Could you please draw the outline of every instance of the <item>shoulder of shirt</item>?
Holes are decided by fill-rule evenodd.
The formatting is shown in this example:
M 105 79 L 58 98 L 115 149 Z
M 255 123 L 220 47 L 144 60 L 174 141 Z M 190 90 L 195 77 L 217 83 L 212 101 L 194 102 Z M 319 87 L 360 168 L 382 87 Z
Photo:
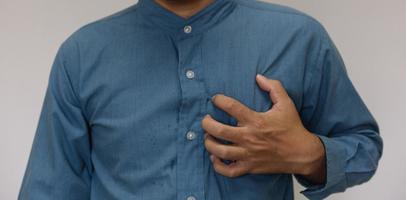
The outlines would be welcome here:
M 296 32 L 299 37 L 306 38 L 311 41 L 314 46 L 315 52 L 318 52 L 315 59 L 317 59 L 323 50 L 327 50 L 332 48 L 336 48 L 333 42 L 330 37 L 328 32 L 321 22 L 316 19 L 312 16 L 300 10 L 287 6 L 269 2 L 270 1 L 258 0 L 228 0 L 236 3 L 236 4 L 242 12 L 251 13 L 247 15 L 243 15 L 243 17 L 252 17 L 252 20 L 259 20 L 263 26 L 267 23 L 276 21 L 281 22 L 276 24 L 283 25 L 288 24 L 288 29 L 286 25 L 282 28 L 278 27 L 276 28 L 285 29 Z
M 228 0 L 236 3 L 240 8 L 255 11 L 259 13 L 258 15 L 269 17 L 276 17 L 280 20 L 294 20 L 296 25 L 302 26 L 307 29 L 314 32 L 321 34 L 326 34 L 327 32 L 325 28 L 321 23 L 321 22 L 316 19 L 312 16 L 302 11 L 292 7 L 284 5 L 268 2 L 270 1 L 258 0 Z
M 126 28 L 129 23 L 134 23 L 134 15 L 137 9 L 138 5 L 136 2 L 135 4 L 115 12 L 109 15 L 100 18 L 83 25 L 78 28 L 71 33 L 65 40 L 62 45 L 73 41 L 81 42 L 82 41 L 93 41 L 98 42 L 105 41 L 103 36 L 108 36 L 113 34 L 111 33 L 119 33 L 121 29 L 118 27 L 122 27 Z
M 61 42 L 57 52 L 57 56 L 66 61 L 73 62 L 79 62 L 81 55 L 81 47 L 88 47 L 84 49 L 90 50 L 89 49 L 103 48 L 104 45 L 109 43 L 111 39 L 110 36 L 120 32 L 121 29 L 118 27 L 129 27 L 124 25 L 129 23 L 133 23 L 132 17 L 136 10 L 138 4 L 135 4 L 128 7 L 106 16 L 90 22 L 81 26 L 72 32 L 65 40 Z M 78 66 L 74 67 L 70 65 L 68 71 L 73 70 L 78 70 L 72 68 L 77 68 Z
M 300 18 L 312 20 L 316 22 L 318 22 L 316 19 L 300 10 L 297 9 L 289 6 L 273 3 L 267 1 L 261 0 L 228 0 L 234 2 L 238 5 L 244 7 L 248 9 L 254 9 L 252 10 L 267 12 L 271 14 L 279 14 L 282 16 L 295 16 Z

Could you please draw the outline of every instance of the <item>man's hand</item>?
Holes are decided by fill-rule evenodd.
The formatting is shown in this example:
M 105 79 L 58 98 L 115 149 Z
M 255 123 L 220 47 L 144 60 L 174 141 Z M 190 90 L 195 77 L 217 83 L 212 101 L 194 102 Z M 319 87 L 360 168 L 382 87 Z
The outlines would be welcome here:
M 278 80 L 272 80 L 260 75 L 256 75 L 256 80 L 260 88 L 268 92 L 273 105 L 271 109 L 265 112 L 257 112 L 248 108 L 240 102 L 230 97 L 221 94 L 215 95 L 212 101 L 218 107 L 237 119 L 238 123 L 237 126 L 231 126 L 217 121 L 209 115 L 205 116 L 202 121 L 202 128 L 206 131 L 205 136 L 205 147 L 211 154 L 210 158 L 213 163 L 214 169 L 219 173 L 229 177 L 234 177 L 249 173 L 257 174 L 262 173 L 288 173 L 302 175 L 311 182 L 320 184 L 325 182 L 325 151 L 321 140 L 314 134 L 309 132 L 303 125 L 293 102 L 281 84 Z M 234 143 L 229 145 L 218 142 L 215 138 L 219 138 Z M 235 161 L 228 165 L 222 162 L 221 159 L 230 160 Z

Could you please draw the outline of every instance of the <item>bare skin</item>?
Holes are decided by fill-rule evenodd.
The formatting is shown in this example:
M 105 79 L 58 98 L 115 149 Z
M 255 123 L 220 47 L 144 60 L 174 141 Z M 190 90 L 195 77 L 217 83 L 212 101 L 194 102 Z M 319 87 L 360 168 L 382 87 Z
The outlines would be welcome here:
M 293 102 L 279 81 L 270 79 L 257 74 L 256 81 L 260 88 L 268 92 L 270 99 L 273 103 L 272 108 L 265 112 L 257 112 L 247 107 L 237 100 L 222 94 L 215 95 L 212 101 L 215 106 L 223 110 L 235 118 L 238 122 L 237 126 L 231 126 L 217 121 L 208 114 L 203 118 L 201 127 L 205 130 L 205 146 L 207 151 L 211 153 L 211 158 L 215 171 L 229 177 L 234 177 L 249 173 L 256 174 L 285 173 L 301 175 L 309 181 L 315 184 L 321 184 L 325 183 L 326 173 L 326 167 L 325 150 L 322 142 L 316 135 L 308 131 L 303 125 Z M 226 145 L 219 142 L 214 138 L 218 138 L 232 142 L 232 145 Z M 234 162 L 228 165 L 223 163 L 220 159 L 233 160 Z
M 186 19 L 192 16 L 196 13 L 204 8 L 213 2 L 215 0 L 153 0 L 163 7 L 169 10 L 175 14 L 185 19 Z
M 211 153 L 211 159 L 216 172 L 229 177 L 234 177 L 249 173 L 256 174 L 285 173 L 301 175 L 312 183 L 319 184 L 325 183 L 326 175 L 326 167 L 325 150 L 323 145 L 319 138 L 314 134 L 308 131 L 303 125 L 294 104 L 279 81 L 268 79 L 262 76 L 257 76 L 256 80 L 261 89 L 269 92 L 270 99 L 274 104 L 272 108 L 266 112 L 257 112 L 250 109 L 235 99 L 219 94 L 213 100 L 213 104 L 237 119 L 238 123 L 237 127 L 231 126 L 217 121 L 207 114 L 202 121 L 202 128 L 206 131 L 205 135 L 205 146 L 207 151 Z M 181 17 L 186 19 L 193 15 L 213 2 L 213 0 L 153 0 L 157 3 Z M 218 142 L 213 138 L 220 138 L 232 142 L 232 145 L 225 145 Z M 232 164 L 226 165 L 219 159 L 235 160 Z

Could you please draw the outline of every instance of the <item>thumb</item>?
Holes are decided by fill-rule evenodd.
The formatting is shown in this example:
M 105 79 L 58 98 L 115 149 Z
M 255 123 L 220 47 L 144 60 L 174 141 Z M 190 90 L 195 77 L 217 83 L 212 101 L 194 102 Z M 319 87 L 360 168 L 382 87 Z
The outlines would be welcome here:
M 269 94 L 271 101 L 275 104 L 279 104 L 284 101 L 288 99 L 289 97 L 286 91 L 283 87 L 281 82 L 279 80 L 269 79 L 264 76 L 260 74 L 257 74 L 256 76 L 256 80 L 258 84 L 261 89 L 266 91 L 270 93 Z

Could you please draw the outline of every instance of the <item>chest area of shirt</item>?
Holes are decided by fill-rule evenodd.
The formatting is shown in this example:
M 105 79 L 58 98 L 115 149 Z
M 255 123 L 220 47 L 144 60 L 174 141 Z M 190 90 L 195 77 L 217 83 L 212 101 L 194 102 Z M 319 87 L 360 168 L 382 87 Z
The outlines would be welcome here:
M 121 40 L 111 44 L 98 53 L 97 58 L 93 62 L 89 62 L 85 69 L 82 86 L 82 97 L 88 105 L 87 110 L 94 120 L 105 115 L 118 118 L 135 113 L 146 113 L 142 116 L 151 116 L 161 108 L 165 110 L 175 112 L 182 103 L 197 105 L 214 94 L 221 93 L 232 97 L 240 101 L 252 109 L 259 111 L 264 111 L 270 107 L 271 103 L 267 94 L 259 88 L 255 81 L 255 74 L 260 73 L 273 78 L 281 80 L 293 99 L 300 105 L 301 85 L 303 74 L 300 67 L 301 58 L 292 56 L 289 51 L 281 51 L 282 47 L 275 48 L 272 52 L 266 52 L 260 42 L 242 37 L 217 38 L 202 35 L 181 40 L 174 40 L 167 36 L 155 36 L 154 40 L 150 38 L 135 38 L 129 41 Z

